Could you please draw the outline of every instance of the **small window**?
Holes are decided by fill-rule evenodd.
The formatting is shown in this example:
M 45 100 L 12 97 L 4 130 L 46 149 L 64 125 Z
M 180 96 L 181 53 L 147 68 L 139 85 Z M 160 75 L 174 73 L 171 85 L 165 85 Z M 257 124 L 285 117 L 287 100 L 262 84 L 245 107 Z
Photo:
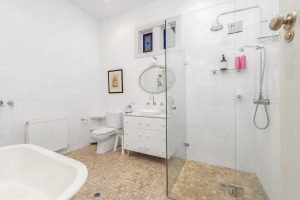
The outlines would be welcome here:
M 140 58 L 158 55 L 162 55 L 165 53 L 165 49 L 177 47 L 179 39 L 177 38 L 180 34 L 180 27 L 175 18 L 169 20 L 167 28 L 165 26 L 165 21 L 161 21 L 141 26 L 136 27 L 134 35 L 135 35 L 134 42 L 134 54 L 135 58 Z
M 176 45 L 176 25 L 177 24 L 173 23 L 171 24 L 170 25 L 170 29 L 167 28 L 168 32 L 168 36 L 166 30 L 164 27 L 163 30 L 163 47 L 164 49 L 169 48 L 175 47 Z
M 152 52 L 153 50 L 153 34 L 152 32 L 150 33 L 143 34 L 142 39 L 143 37 L 142 41 L 143 39 L 142 43 L 143 47 L 143 53 Z

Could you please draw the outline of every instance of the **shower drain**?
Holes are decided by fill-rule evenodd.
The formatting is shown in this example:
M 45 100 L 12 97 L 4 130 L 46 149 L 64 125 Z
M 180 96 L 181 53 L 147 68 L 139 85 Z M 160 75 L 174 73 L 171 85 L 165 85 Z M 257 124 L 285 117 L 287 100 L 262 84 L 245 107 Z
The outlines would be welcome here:
M 244 194 L 244 189 L 240 187 L 228 185 L 228 187 L 227 187 L 229 195 L 236 198 L 242 197 Z
M 233 197 L 238 198 L 242 197 L 244 194 L 244 189 L 241 187 L 236 186 L 227 184 L 223 182 L 219 182 L 219 186 L 222 188 L 227 189 L 228 194 Z
M 94 193 L 93 196 L 93 200 L 100 200 L 101 196 L 101 193 L 97 192 L 98 193 Z

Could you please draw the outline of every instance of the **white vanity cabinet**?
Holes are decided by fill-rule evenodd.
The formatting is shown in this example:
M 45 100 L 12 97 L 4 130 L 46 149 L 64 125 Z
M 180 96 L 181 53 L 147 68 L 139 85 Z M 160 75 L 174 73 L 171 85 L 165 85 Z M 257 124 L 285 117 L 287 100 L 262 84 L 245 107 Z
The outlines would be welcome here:
M 146 154 L 164 158 L 166 158 L 166 118 L 140 116 L 126 115 L 124 117 L 124 148 L 128 150 Z

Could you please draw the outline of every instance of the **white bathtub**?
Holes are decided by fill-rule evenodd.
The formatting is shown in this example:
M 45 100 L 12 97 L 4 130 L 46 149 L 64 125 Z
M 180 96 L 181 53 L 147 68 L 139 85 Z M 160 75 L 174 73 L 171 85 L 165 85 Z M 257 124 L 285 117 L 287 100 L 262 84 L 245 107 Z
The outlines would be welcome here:
M 83 164 L 77 161 L 37 146 L 28 144 L 23 145 L 17 145 L 0 148 L 0 200 L 67 200 L 77 193 L 84 183 L 87 177 L 87 169 Z

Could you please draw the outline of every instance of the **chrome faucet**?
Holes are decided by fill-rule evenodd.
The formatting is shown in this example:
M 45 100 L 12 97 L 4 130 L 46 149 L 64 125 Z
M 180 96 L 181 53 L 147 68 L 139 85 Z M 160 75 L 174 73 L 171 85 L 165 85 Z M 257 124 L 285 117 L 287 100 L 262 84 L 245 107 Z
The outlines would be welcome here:
M 149 100 L 150 102 L 147 102 L 147 106 L 151 105 L 150 104 L 151 100 L 152 101 L 152 105 L 156 105 L 158 103 L 155 102 L 155 98 L 152 92 L 151 91 Z
M 153 105 L 154 105 L 158 104 L 155 102 L 155 98 L 153 94 L 152 95 L 152 101 Z

